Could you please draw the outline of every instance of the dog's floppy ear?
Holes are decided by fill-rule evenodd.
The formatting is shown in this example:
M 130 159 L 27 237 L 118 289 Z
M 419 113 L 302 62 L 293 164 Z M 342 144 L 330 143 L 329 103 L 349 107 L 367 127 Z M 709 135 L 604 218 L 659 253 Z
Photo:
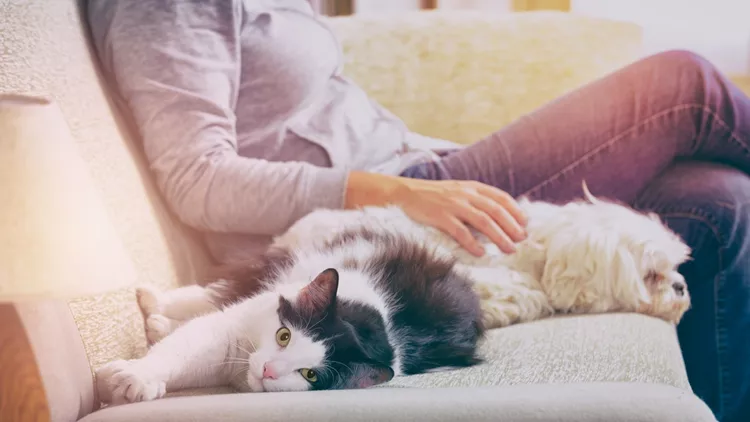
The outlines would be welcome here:
M 555 293 L 549 298 L 556 306 L 565 309 L 571 309 L 575 306 L 587 306 L 595 303 L 581 303 L 581 301 L 588 302 L 586 291 L 598 292 L 597 295 L 605 294 L 609 296 L 592 299 L 602 303 L 616 301 L 633 308 L 640 303 L 650 303 L 650 297 L 642 281 L 638 264 L 630 248 L 611 232 L 603 232 L 587 226 L 577 226 L 572 228 L 566 228 L 547 244 L 547 256 L 541 281 L 546 290 Z
M 641 266 L 636 260 L 633 249 L 621 244 L 616 247 L 612 262 L 615 280 L 613 280 L 616 294 L 623 300 L 630 298 L 636 306 L 641 303 L 650 304 L 651 298 L 640 271 Z

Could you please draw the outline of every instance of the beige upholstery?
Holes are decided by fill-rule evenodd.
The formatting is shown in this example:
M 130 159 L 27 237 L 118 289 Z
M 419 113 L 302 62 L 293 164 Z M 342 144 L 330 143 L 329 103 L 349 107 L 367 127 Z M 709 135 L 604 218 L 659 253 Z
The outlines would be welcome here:
M 152 402 L 103 410 L 84 418 L 82 422 L 239 422 L 244 421 L 280 422 L 297 421 L 353 422 L 538 422 L 542 421 L 609 422 L 703 422 L 712 420 L 709 410 L 686 391 L 677 388 L 658 384 L 620 383 L 583 383 L 565 386 L 550 384 L 467 389 L 455 388 L 425 389 L 387 389 L 374 394 L 366 390 L 355 390 L 330 392 L 246 394 L 168 399 L 162 402 Z
M 171 398 L 144 404 L 105 409 L 83 418 L 87 421 L 281 420 L 286 421 L 329 420 L 453 420 L 591 421 L 596 420 L 711 421 L 707 408 L 690 392 L 673 326 L 639 315 L 602 315 L 553 319 L 492 331 L 482 349 L 488 363 L 462 371 L 395 379 L 387 385 L 367 390 L 297 394 L 229 395 Z M 341 18 L 331 22 L 342 37 L 348 66 L 346 72 L 417 131 L 469 143 L 560 94 L 637 58 L 641 32 L 632 25 L 552 13 L 499 16 L 475 14 L 448 15 L 423 13 L 390 18 Z M 199 278 L 209 261 L 195 234 L 172 219 L 151 182 L 125 114 L 119 113 L 99 75 L 76 0 L 1 0 L 0 5 L 0 93 L 47 95 L 59 104 L 98 183 L 99 190 L 138 271 L 138 282 L 172 288 Z M 137 357 L 145 351 L 144 329 L 131 289 L 73 301 L 68 307 L 52 303 L 18 306 L 42 370 L 55 421 L 73 422 L 94 410 L 92 370 L 112 359 Z
M 423 134 L 462 143 L 473 142 L 554 98 L 637 58 L 641 47 L 641 30 L 636 25 L 555 12 L 533 12 L 510 14 L 479 13 L 466 11 L 446 10 L 445 11 L 398 13 L 391 15 L 362 15 L 355 18 L 332 18 L 330 22 L 342 41 L 345 58 L 345 73 L 359 83 L 372 97 L 402 118 L 411 129 Z

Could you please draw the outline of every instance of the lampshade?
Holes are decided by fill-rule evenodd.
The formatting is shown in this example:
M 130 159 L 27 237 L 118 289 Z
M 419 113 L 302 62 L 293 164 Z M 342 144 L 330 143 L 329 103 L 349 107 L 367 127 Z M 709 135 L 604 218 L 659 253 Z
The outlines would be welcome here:
M 98 293 L 127 286 L 133 283 L 135 275 L 131 262 L 111 222 L 85 162 L 79 154 L 60 109 L 53 102 L 43 98 L 9 95 L 0 95 L 0 301 L 14 301 L 44 297 L 56 297 L 67 298 Z

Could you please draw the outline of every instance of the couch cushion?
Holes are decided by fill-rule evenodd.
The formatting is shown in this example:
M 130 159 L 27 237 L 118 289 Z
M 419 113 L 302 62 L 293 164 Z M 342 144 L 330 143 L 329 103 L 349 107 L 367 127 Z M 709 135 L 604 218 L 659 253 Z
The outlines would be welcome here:
M 500 387 L 417 389 L 381 389 L 292 393 L 269 393 L 170 398 L 149 402 L 103 409 L 84 418 L 80 422 L 235 422 L 244 421 L 283 422 L 304 422 L 315 421 L 340 422 L 391 421 L 429 422 L 484 421 L 533 422 L 551 421 L 562 422 L 702 422 L 715 421 L 709 409 L 694 396 L 678 388 L 656 384 L 624 383 L 579 383 L 562 386 L 550 384 Z
M 599 382 L 640 382 L 666 384 L 689 391 L 690 389 L 675 330 L 673 326 L 661 320 L 636 314 L 605 314 L 599 315 L 559 317 L 527 323 L 490 331 L 480 352 L 486 360 L 485 364 L 461 370 L 396 378 L 387 386 L 410 387 L 468 387 L 546 383 Z
M 160 420 L 195 420 L 231 421 L 247 419 L 260 420 L 343 420 L 495 420 L 503 416 L 518 420 L 542 420 L 553 415 L 562 421 L 633 420 L 645 421 L 694 420 L 712 420 L 704 405 L 691 393 L 673 326 L 660 320 L 636 314 L 606 314 L 602 315 L 560 317 L 491 330 L 481 352 L 486 362 L 478 366 L 461 370 L 396 378 L 391 382 L 366 391 L 312 392 L 297 394 L 216 394 L 179 400 L 173 397 L 150 403 L 116 407 L 95 413 L 83 421 Z M 205 394 L 205 390 L 173 394 Z

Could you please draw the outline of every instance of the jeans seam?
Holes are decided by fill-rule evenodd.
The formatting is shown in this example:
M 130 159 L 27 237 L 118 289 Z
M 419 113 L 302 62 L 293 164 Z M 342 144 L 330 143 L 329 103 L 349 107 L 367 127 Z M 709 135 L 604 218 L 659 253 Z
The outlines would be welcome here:
M 518 196 L 528 196 L 546 186 L 561 175 L 570 171 L 601 151 L 609 147 L 616 142 L 644 126 L 661 117 L 671 113 L 678 112 L 689 109 L 701 109 L 709 114 L 713 120 L 719 123 L 729 134 L 731 139 L 738 144 L 750 155 L 750 147 L 738 137 L 720 117 L 715 112 L 705 105 L 693 103 L 687 103 L 674 106 L 657 113 L 637 123 L 598 146 L 589 151 L 579 158 L 554 174 L 527 190 Z
M 514 173 L 512 167 L 512 156 L 510 150 L 506 144 L 507 143 L 500 141 L 502 142 L 498 142 L 503 150 L 505 154 L 506 158 L 508 179 L 510 187 L 510 192 L 515 192 L 515 185 L 516 187 Z
M 725 380 L 729 379 L 729 373 L 724 356 L 726 353 L 726 334 L 723 328 L 725 319 L 723 314 L 722 307 L 724 300 L 724 262 L 723 257 L 727 247 L 726 242 L 722 235 L 717 223 L 706 213 L 695 207 L 691 207 L 681 211 L 675 211 L 660 213 L 663 219 L 672 217 L 685 218 L 705 224 L 712 232 L 721 245 L 717 251 L 718 270 L 714 278 L 714 327 L 716 334 L 715 342 L 717 351 L 717 356 L 719 369 L 718 374 L 718 386 L 719 408 L 716 413 L 722 413 L 727 407 L 729 397 L 724 393 L 725 389 Z
M 720 124 L 723 128 L 729 135 L 730 139 L 732 140 L 743 149 L 744 149 L 747 154 L 750 154 L 750 146 L 748 146 L 748 142 L 745 140 L 740 138 L 729 126 L 716 112 L 705 105 L 700 105 L 705 113 L 709 114 L 713 120 Z

